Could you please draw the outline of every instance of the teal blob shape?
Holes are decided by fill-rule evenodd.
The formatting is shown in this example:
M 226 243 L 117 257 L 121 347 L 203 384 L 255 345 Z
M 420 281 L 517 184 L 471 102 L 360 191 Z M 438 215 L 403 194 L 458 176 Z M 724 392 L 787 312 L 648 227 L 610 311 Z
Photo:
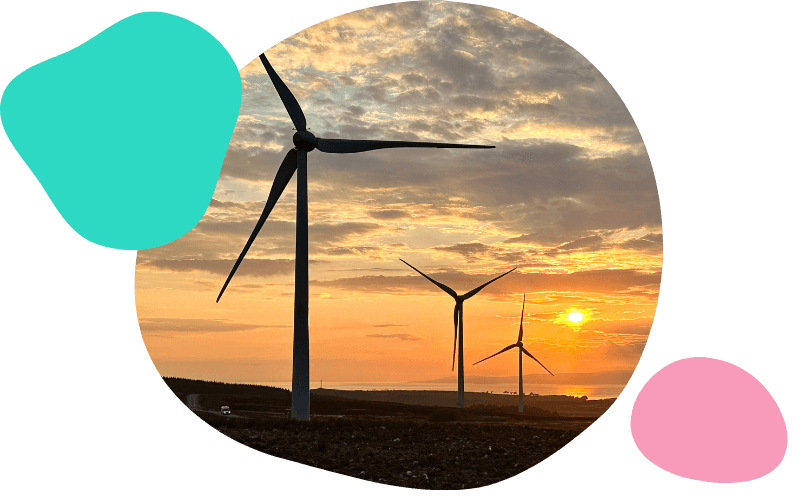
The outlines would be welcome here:
M 239 112 L 242 91 L 239 73 L 227 50 L 208 32 L 181 17 L 148 11 L 125 18 L 75 49 L 38 64 L 17 76 L 6 88 L 0 102 L 0 116 L 7 135 L 67 223 L 84 238 L 97 244 L 118 249 L 143 249 L 161 246 L 182 236 L 198 223 L 210 202 Z

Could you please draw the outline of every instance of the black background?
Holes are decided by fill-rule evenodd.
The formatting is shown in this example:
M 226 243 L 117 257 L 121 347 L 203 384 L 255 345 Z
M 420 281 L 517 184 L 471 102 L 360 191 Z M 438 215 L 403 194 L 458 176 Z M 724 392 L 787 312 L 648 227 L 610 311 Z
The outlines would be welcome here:
M 789 350 L 785 340 L 792 323 L 781 324 L 782 294 L 763 275 L 781 276 L 777 271 L 754 272 L 762 261 L 764 270 L 781 261 L 746 243 L 746 237 L 731 230 L 744 222 L 718 165 L 698 162 L 698 140 L 708 145 L 717 98 L 712 92 L 725 77 L 719 73 L 733 48 L 721 49 L 703 22 L 669 12 L 644 14 L 568 7 L 558 10 L 492 3 L 536 23 L 577 49 L 600 70 L 621 96 L 638 125 L 655 171 L 667 232 L 661 292 L 652 332 L 640 363 L 622 396 L 596 423 L 563 450 L 530 471 L 481 492 L 539 495 L 600 494 L 637 495 L 676 488 L 699 493 L 773 487 L 787 478 L 786 463 L 763 479 L 740 485 L 714 485 L 678 478 L 655 467 L 639 454 L 630 435 L 630 412 L 637 392 L 658 369 L 683 357 L 702 356 L 724 359 L 749 371 L 772 392 L 788 421 L 785 382 Z M 61 489 L 93 491 L 102 479 L 120 487 L 177 488 L 187 494 L 207 495 L 220 487 L 230 498 L 247 493 L 267 494 L 300 480 L 306 492 L 380 493 L 388 488 L 273 458 L 230 441 L 192 415 L 166 387 L 148 357 L 137 325 L 134 294 L 135 252 L 106 249 L 80 238 L 62 219 L 43 190 L 8 142 L 3 140 L 3 163 L 10 175 L 5 192 L 5 256 L 11 272 L 6 275 L 6 382 L 7 432 L 19 457 L 14 467 L 33 468 L 59 480 Z M 83 13 L 73 9 L 49 10 L 25 5 L 2 34 L 5 50 L 4 83 L 34 64 L 74 48 L 122 18 L 150 8 Z M 313 9 L 296 2 L 301 14 L 280 13 L 272 6 L 207 10 L 162 9 L 198 23 L 221 41 L 240 68 L 270 46 L 317 22 L 371 4 L 354 2 Z M 695 129 L 697 120 L 709 128 Z

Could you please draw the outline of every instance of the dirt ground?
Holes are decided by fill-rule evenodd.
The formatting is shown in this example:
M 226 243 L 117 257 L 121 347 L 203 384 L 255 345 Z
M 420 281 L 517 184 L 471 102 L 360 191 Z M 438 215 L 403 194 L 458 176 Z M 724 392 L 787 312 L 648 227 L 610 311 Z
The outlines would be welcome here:
M 403 487 L 429 489 L 460 489 L 481 487 L 502 481 L 532 467 L 562 448 L 580 433 L 578 429 L 566 430 L 550 423 L 547 428 L 528 422 L 427 422 L 410 419 L 375 419 L 355 417 L 313 419 L 309 424 L 277 419 L 238 421 L 207 415 L 201 417 L 227 436 L 245 445 L 273 456 L 366 480 Z
M 481 405 L 462 409 L 452 408 L 453 393 L 429 391 L 409 396 L 398 390 L 384 399 L 374 393 L 353 395 L 355 400 L 339 394 L 311 392 L 311 422 L 288 421 L 284 415 L 291 405 L 291 394 L 283 389 L 174 379 L 164 379 L 175 394 L 201 418 L 220 432 L 240 443 L 270 455 L 330 471 L 384 484 L 421 489 L 457 489 L 474 488 L 493 484 L 518 474 L 544 460 L 574 439 L 606 410 L 614 400 L 588 401 L 563 396 L 543 397 L 537 400 L 539 406 L 527 406 L 524 414 L 517 413 L 516 398 L 498 400 L 496 405 Z M 231 407 L 232 416 L 220 416 L 219 410 L 222 405 Z M 423 404 L 405 404 L 395 400 L 409 397 Z M 440 400 L 444 406 L 434 406 Z

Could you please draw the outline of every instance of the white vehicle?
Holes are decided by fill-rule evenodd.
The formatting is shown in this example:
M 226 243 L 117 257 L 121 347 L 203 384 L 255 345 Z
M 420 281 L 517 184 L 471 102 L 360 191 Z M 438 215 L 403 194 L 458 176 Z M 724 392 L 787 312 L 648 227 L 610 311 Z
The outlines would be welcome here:
M 220 411 L 221 415 L 229 415 L 231 414 L 230 410 L 228 406 L 222 406 Z

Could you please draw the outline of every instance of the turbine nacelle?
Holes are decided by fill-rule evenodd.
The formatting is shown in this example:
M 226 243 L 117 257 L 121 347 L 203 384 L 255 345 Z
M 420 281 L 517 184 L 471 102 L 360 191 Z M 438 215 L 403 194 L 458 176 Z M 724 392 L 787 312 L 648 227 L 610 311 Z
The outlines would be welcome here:
M 294 135 L 292 140 L 297 150 L 302 151 L 306 151 L 308 152 L 313 150 L 317 147 L 318 139 L 312 133 L 307 130 L 298 130 Z

